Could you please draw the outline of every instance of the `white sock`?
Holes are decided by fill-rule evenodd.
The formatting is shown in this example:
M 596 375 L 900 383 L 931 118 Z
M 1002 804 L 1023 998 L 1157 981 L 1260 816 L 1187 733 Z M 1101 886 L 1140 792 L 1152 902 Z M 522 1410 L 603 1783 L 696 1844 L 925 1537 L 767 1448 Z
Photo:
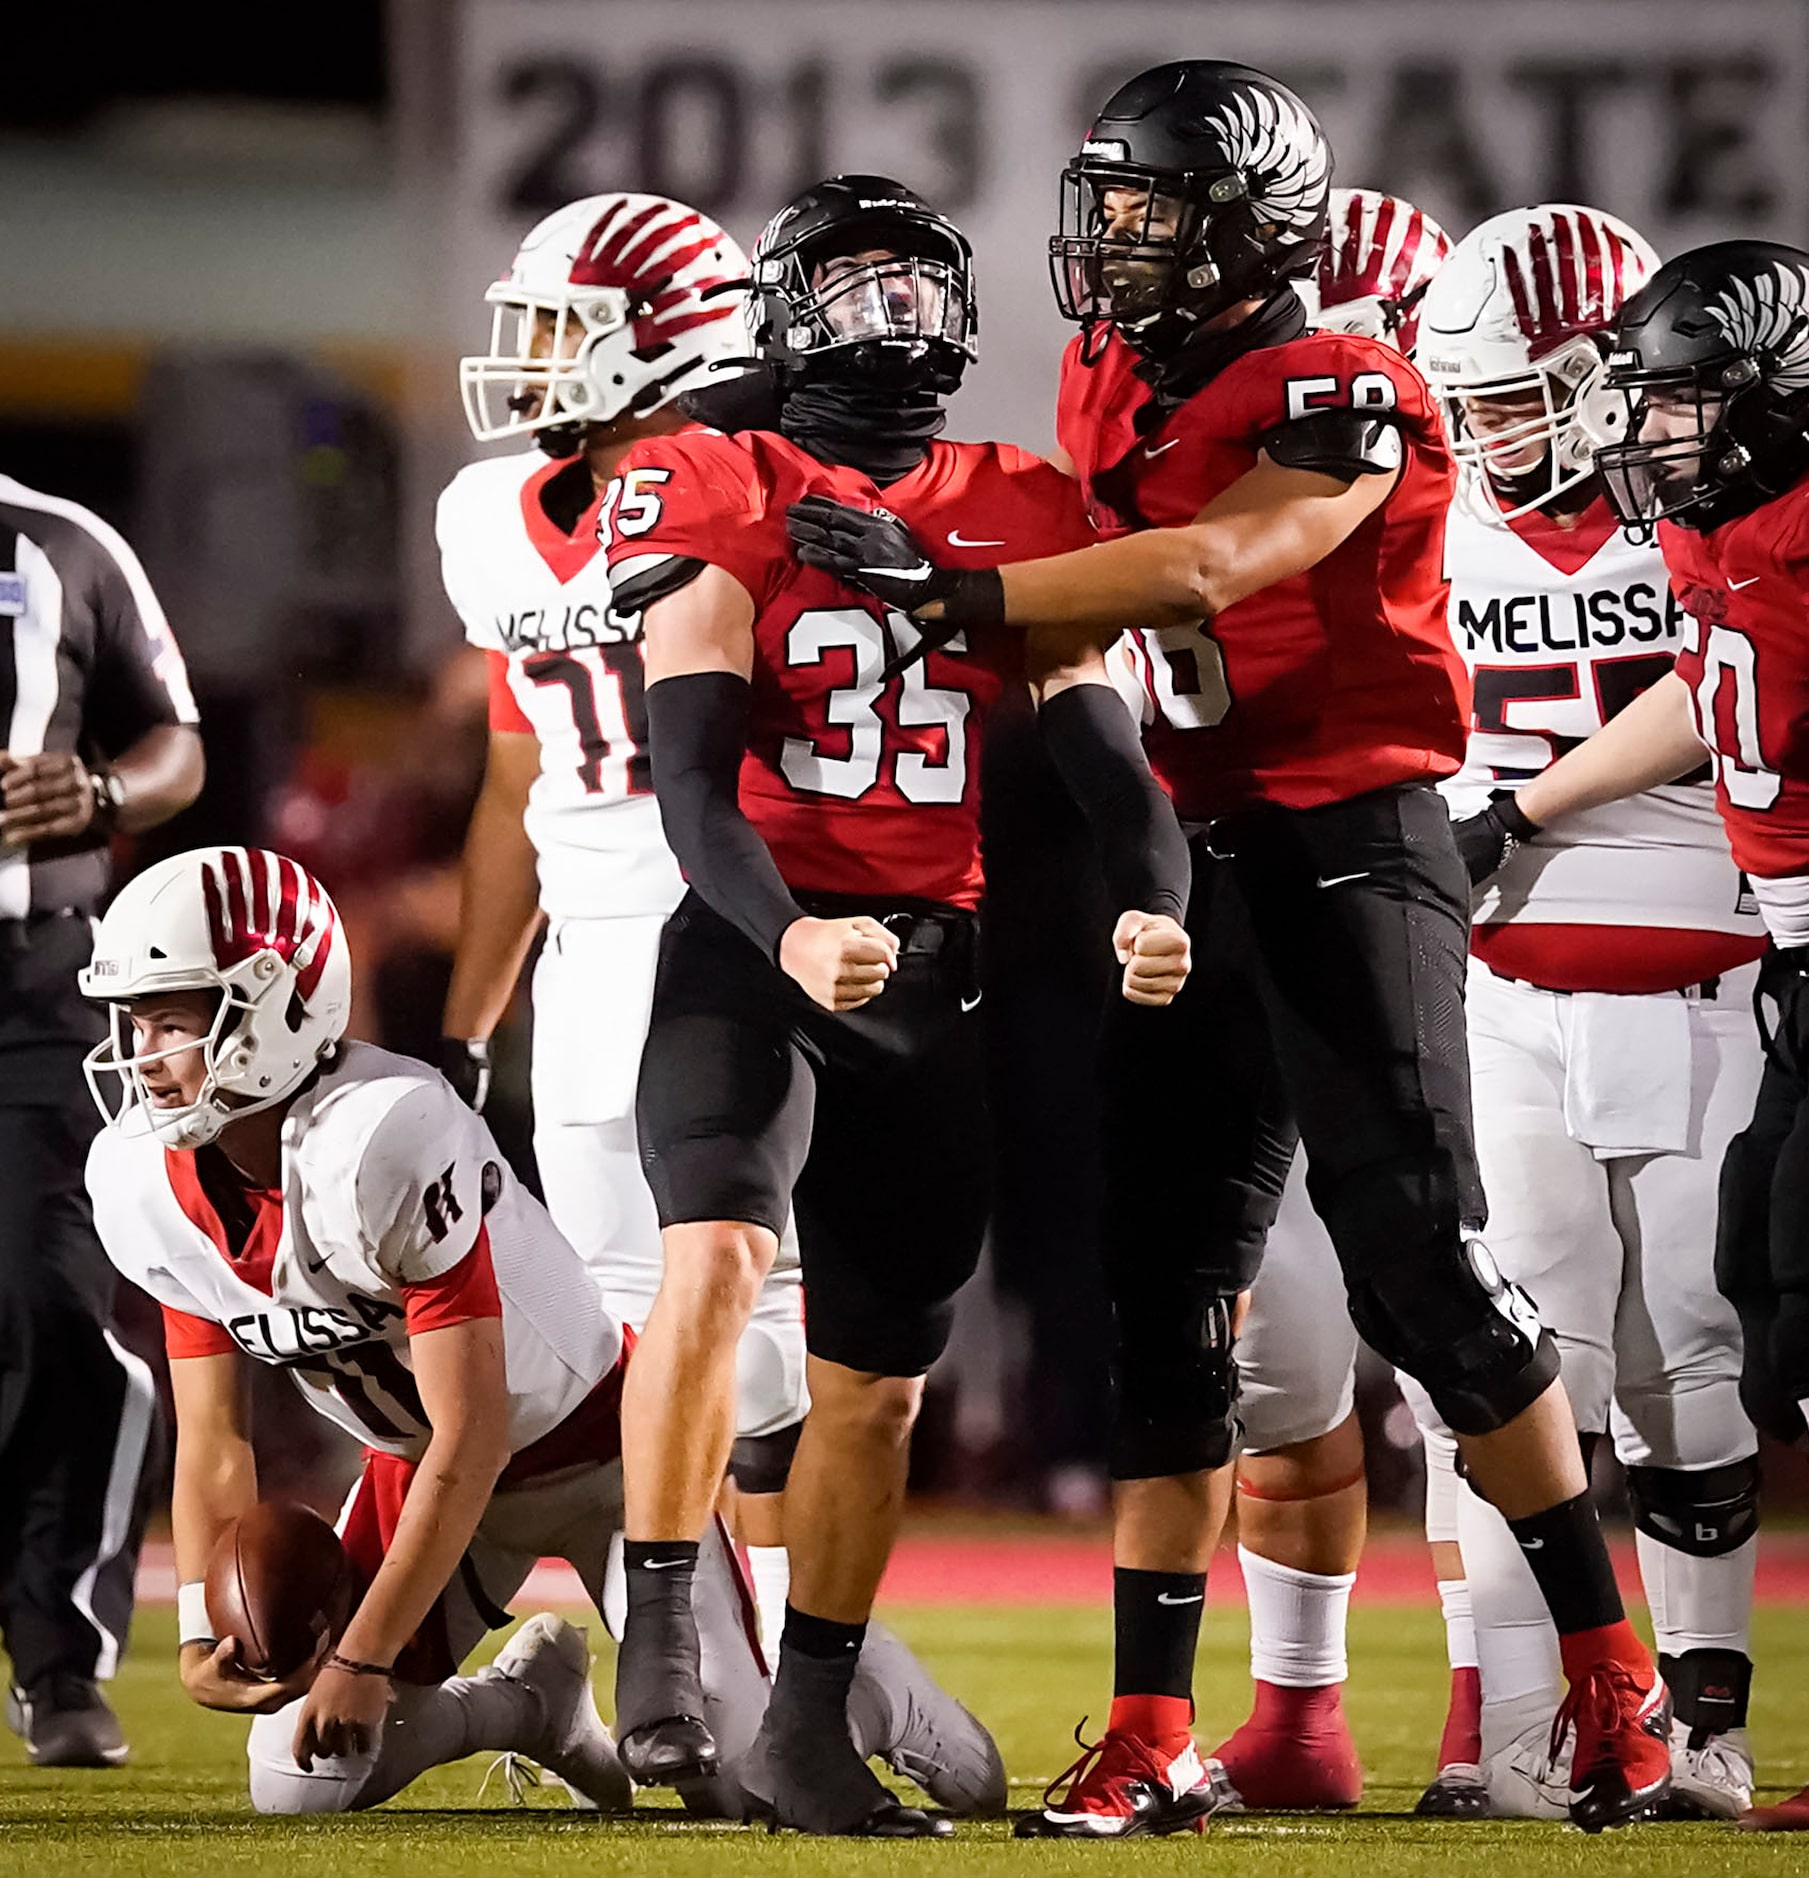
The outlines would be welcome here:
M 790 1581 L 789 1555 L 784 1547 L 748 1546 L 746 1552 L 761 1636 L 763 1654 L 770 1670 L 776 1666 L 780 1645 Z
M 1250 1613 L 1252 1674 L 1255 1679 L 1281 1687 L 1312 1688 L 1342 1683 L 1347 1678 L 1346 1619 L 1355 1574 L 1320 1575 L 1274 1563 L 1240 1544 L 1239 1555 Z
M 1694 1649 L 1728 1650 L 1750 1655 L 1750 1631 L 1757 1543 L 1756 1535 L 1726 1556 L 1706 1559 L 1682 1553 L 1640 1532 L 1636 1532 L 1638 1559 L 1660 1654 L 1676 1656 Z
M 1464 1483 L 1459 1483 L 1458 1522 L 1473 1615 L 1476 1652 L 1483 1698 L 1482 1723 L 1483 1752 L 1486 1759 L 1535 1724 L 1549 1723 L 1561 1698 L 1564 1686 L 1557 1635 L 1539 1588 L 1504 1518 Z
M 1476 1631 L 1469 1588 L 1467 1579 L 1441 1580 L 1437 1584 L 1446 1633 L 1448 1666 L 1453 1670 L 1478 1668 Z
M 1454 1437 L 1442 1431 L 1421 1429 L 1426 1470 L 1424 1524 L 1428 1543 L 1456 1543 L 1459 1537 L 1457 1508 L 1459 1479 L 1456 1469 L 1456 1445 Z

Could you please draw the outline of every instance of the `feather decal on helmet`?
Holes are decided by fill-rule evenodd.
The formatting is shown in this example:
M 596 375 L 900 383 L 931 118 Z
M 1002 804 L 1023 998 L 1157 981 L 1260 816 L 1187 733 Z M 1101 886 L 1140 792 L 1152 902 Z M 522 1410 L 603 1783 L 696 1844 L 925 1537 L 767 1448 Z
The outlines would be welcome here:
M 1752 280 L 1735 278 L 1705 310 L 1731 345 L 1749 354 L 1767 356 L 1769 381 L 1781 390 L 1809 388 L 1809 271 L 1780 261 Z

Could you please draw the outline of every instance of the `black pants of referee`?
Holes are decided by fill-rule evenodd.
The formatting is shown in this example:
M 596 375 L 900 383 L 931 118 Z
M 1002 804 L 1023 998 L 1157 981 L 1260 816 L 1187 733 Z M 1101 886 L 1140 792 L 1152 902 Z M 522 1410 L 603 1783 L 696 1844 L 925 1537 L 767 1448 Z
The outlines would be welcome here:
M 1805 1404 L 1809 1404 L 1809 947 L 1770 950 L 1762 962 L 1756 997 L 1767 1052 L 1751 1124 L 1731 1141 L 1722 1169 L 1716 1260 L 1717 1285 L 1740 1317 L 1743 1336 L 1742 1403 L 1754 1424 L 1783 1442 L 1800 1442 L 1805 1432 Z
M 97 1240 L 84 1180 L 85 1159 L 99 1120 L 81 1077 L 81 1057 L 98 1035 L 98 1016 L 75 992 L 75 974 L 90 955 L 89 927 L 79 916 L 0 922 L 0 1628 L 16 1685 L 31 1690 L 53 1676 L 109 1677 L 126 1639 L 145 1509 L 146 1465 L 158 1418 L 149 1368 L 109 1334 L 116 1277 Z
M 1254 1280 L 1299 1136 L 1307 1150 L 1309 1193 L 1339 1253 L 1354 1320 L 1380 1352 L 1421 1377 L 1456 1427 L 1488 1420 L 1455 1394 L 1470 1372 L 1486 1370 L 1497 1424 L 1531 1400 L 1557 1371 L 1548 1341 L 1518 1326 L 1475 1269 L 1464 1231 L 1486 1217 L 1473 1149 L 1463 1000 L 1470 892 L 1441 798 L 1430 788 L 1405 786 L 1310 810 L 1258 809 L 1218 823 L 1193 842 L 1193 976 L 1170 1008 L 1149 1010 L 1114 1000 L 1104 1039 L 1108 1200 L 1105 1256 L 1116 1321 L 1118 1406 L 1110 1463 L 1117 1478 L 1157 1477 L 1224 1465 L 1235 1437 L 1235 1370 L 1229 1358 L 1230 1302 Z

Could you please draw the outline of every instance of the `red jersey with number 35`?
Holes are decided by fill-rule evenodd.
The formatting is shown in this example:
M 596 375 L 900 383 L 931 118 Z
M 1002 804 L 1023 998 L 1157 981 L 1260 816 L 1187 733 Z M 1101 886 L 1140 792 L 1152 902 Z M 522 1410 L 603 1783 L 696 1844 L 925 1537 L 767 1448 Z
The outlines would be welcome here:
M 1757 881 L 1809 874 L 1809 482 L 1706 535 L 1667 523 L 1659 525 L 1660 543 L 1678 600 L 1698 625 L 1678 656 L 1676 668 L 1692 688 L 1699 734 L 1712 753 L 1717 799 L 1738 865 Z
M 1075 482 L 1045 462 L 1010 445 L 933 442 L 920 465 L 882 489 L 858 469 L 824 464 L 776 433 L 695 431 L 639 443 L 626 458 L 619 485 L 605 497 L 602 525 L 616 578 L 666 556 L 692 557 L 723 569 L 745 588 L 754 602 L 756 647 L 749 743 L 739 782 L 742 808 L 767 842 L 786 884 L 797 890 L 975 905 L 981 893 L 978 804 L 981 735 L 987 714 L 1022 668 L 1022 635 L 999 630 L 972 644 L 963 634 L 882 684 L 880 673 L 894 651 L 916 644 L 917 629 L 907 617 L 796 560 L 785 525 L 787 506 L 815 493 L 903 520 L 937 563 L 972 569 L 1062 553 L 1094 541 Z
M 1114 332 L 1096 363 L 1085 365 L 1079 338 L 1064 357 L 1057 421 L 1058 439 L 1077 469 L 1095 525 L 1112 532 L 1186 524 L 1256 464 L 1266 433 L 1316 410 L 1342 408 L 1396 412 L 1404 448 L 1401 478 L 1385 502 L 1324 560 L 1225 609 L 1209 625 L 1143 629 L 1129 646 L 1144 688 L 1148 756 L 1186 820 L 1203 821 L 1258 801 L 1305 809 L 1389 785 L 1449 776 L 1463 760 L 1469 686 L 1447 631 L 1443 539 L 1455 474 L 1441 420 L 1420 374 L 1390 346 L 1355 335 L 1314 333 L 1242 355 L 1166 417 L 1152 410 L 1153 389 L 1136 371 L 1139 356 Z

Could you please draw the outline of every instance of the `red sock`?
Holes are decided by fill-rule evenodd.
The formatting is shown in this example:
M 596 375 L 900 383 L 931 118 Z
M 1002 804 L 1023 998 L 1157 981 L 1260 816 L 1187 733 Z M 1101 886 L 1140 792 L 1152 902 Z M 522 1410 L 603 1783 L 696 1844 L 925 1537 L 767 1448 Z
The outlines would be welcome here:
M 1480 1730 L 1481 1697 L 1479 1668 L 1473 1667 L 1453 1668 L 1449 1706 L 1438 1752 L 1437 1766 L 1441 1769 L 1455 1764 L 1476 1765 L 1481 1759 Z
M 1654 1674 L 1651 1657 L 1628 1621 L 1623 1618 L 1613 1623 L 1560 1636 L 1561 1663 L 1567 1680 L 1574 1683 L 1594 1667 L 1606 1661 L 1617 1661 L 1649 1682 Z
M 1247 1726 L 1253 1729 L 1299 1736 L 1336 1722 L 1341 1716 L 1341 1684 L 1300 1687 L 1281 1686 L 1258 1679 L 1254 1683 L 1254 1702 Z
M 1134 1735 L 1146 1740 L 1161 1741 L 1173 1736 L 1189 1734 L 1193 1720 L 1193 1704 L 1190 1698 L 1158 1695 L 1118 1695 L 1113 1698 L 1108 1725 L 1111 1730 Z

